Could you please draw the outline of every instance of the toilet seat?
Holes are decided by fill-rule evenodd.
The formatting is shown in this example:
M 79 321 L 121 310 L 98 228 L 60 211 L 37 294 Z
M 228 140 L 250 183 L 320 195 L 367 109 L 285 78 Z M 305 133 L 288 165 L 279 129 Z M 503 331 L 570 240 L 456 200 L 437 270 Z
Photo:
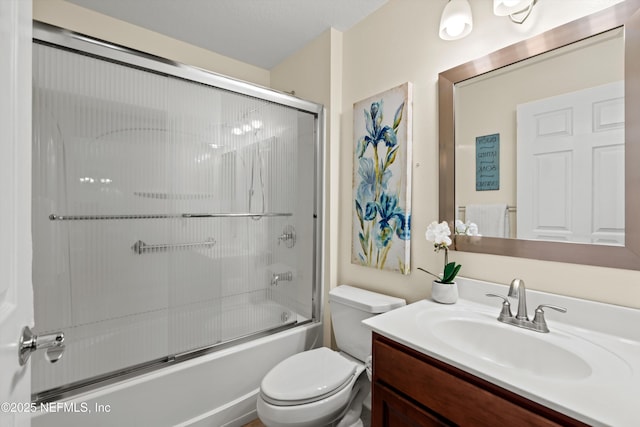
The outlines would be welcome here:
M 275 366 L 264 378 L 261 385 L 261 395 L 265 402 L 278 406 L 292 406 L 305 404 L 324 399 L 340 391 L 352 382 L 358 367 L 356 363 L 325 347 L 322 347 L 294 355 Z

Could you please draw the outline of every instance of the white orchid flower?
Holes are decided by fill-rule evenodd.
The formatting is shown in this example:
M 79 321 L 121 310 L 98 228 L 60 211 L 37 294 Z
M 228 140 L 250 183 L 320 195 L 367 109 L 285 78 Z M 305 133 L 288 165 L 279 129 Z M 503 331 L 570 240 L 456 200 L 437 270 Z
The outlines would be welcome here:
M 455 220 L 455 233 L 460 235 L 475 236 L 480 236 L 477 224 L 469 221 L 463 223 L 461 220 Z
M 477 224 L 470 222 L 467 227 L 466 235 L 471 236 L 480 236 L 479 231 Z
M 444 221 L 438 224 L 435 220 L 428 227 L 425 236 L 428 241 L 432 241 L 437 248 L 446 248 L 452 244 L 452 241 L 450 237 L 451 233 L 448 223 Z

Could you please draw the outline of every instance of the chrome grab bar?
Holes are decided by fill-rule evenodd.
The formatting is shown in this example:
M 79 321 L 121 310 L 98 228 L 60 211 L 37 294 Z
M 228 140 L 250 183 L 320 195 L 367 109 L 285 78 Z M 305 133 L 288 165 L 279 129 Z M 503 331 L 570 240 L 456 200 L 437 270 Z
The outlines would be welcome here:
M 144 242 L 139 240 L 131 247 L 134 252 L 138 254 L 143 254 L 147 252 L 155 252 L 167 250 L 178 249 L 184 249 L 193 247 L 204 246 L 212 246 L 217 243 L 215 239 L 210 238 L 203 242 L 186 243 L 172 244 L 165 244 L 149 245 Z
M 293 216 L 293 213 L 279 212 L 274 212 L 252 213 L 247 213 L 187 213 L 181 214 L 181 217 L 186 218 L 196 218 L 219 217 L 247 217 L 251 218 L 256 217 L 286 217 Z
M 183 218 L 206 218 L 229 217 L 247 217 L 251 218 L 272 217 L 286 217 L 293 216 L 293 213 L 281 212 L 263 212 L 261 213 L 193 213 L 171 214 L 142 214 L 120 215 L 62 215 L 50 214 L 48 218 L 52 221 L 83 220 L 117 220 L 140 219 L 160 219 Z
M 50 214 L 48 218 L 52 221 L 60 221 L 83 220 L 110 220 L 133 219 L 157 219 L 176 218 L 180 218 L 183 216 L 180 214 L 159 214 L 131 215 L 62 215 Z

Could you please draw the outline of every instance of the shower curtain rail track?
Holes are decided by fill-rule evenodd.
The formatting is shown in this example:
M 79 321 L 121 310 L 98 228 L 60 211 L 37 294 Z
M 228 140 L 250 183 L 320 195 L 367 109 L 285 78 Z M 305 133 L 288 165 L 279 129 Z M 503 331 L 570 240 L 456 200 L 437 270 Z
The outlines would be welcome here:
M 50 214 L 48 218 L 52 221 L 92 220 L 118 220 L 141 219 L 162 219 L 185 218 L 222 218 L 231 217 L 244 218 L 281 217 L 289 217 L 294 215 L 292 213 L 282 212 L 265 212 L 261 213 L 193 213 L 171 214 L 142 214 L 120 215 L 62 215 Z

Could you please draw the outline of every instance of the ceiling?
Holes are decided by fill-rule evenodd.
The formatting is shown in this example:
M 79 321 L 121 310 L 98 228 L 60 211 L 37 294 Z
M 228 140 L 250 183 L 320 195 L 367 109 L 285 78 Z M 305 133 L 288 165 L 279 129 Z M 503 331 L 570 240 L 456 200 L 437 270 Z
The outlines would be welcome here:
M 388 0 L 66 0 L 72 3 L 220 54 L 269 70 L 331 27 L 344 32 L 383 5 Z

